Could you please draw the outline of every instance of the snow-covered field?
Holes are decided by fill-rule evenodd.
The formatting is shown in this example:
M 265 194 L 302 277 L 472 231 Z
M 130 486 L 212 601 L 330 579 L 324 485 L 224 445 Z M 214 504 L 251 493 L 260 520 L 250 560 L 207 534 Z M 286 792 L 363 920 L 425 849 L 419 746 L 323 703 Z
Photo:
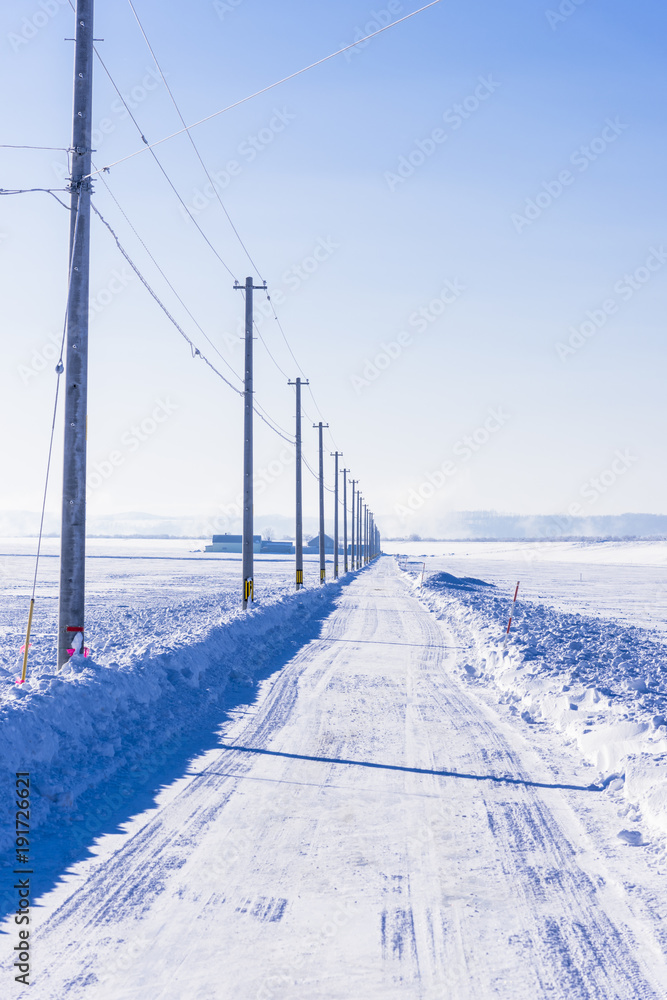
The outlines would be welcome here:
M 90 547 L 87 640 L 93 654 L 56 673 L 53 664 L 57 560 L 49 540 L 40 578 L 28 685 L 14 684 L 32 577 L 31 541 L 5 539 L 1 544 L 0 766 L 8 802 L 16 770 L 31 772 L 35 952 L 31 995 L 41 998 L 300 998 L 512 998 L 667 997 L 667 853 L 667 680 L 665 634 L 667 543 L 395 543 L 397 553 L 336 584 L 317 586 L 317 561 L 308 561 L 305 592 L 293 594 L 293 559 L 259 557 L 255 569 L 257 604 L 249 615 L 239 611 L 240 557 L 202 556 L 199 542 L 94 540 Z M 20 995 L 7 961 L 16 931 L 10 919 L 3 926 L 3 995 Z M 3 916 L 17 906 L 9 859 L 0 892 Z M 522 581 L 510 638 L 503 638 L 516 581 Z M 2 825 L 3 857 L 13 858 L 11 827 Z
M 582 542 L 546 543 L 395 543 L 384 548 L 413 549 L 398 558 L 412 577 L 421 601 L 451 625 L 457 621 L 466 636 L 472 634 L 474 645 L 464 669 L 470 683 L 495 688 L 502 703 L 529 725 L 549 724 L 562 732 L 614 787 L 624 790 L 630 827 L 626 837 L 640 843 L 642 822 L 654 835 L 667 835 L 667 542 Z M 521 583 L 509 638 L 505 634 L 516 583 Z M 665 849 L 660 840 L 655 849 Z
M 40 564 L 27 682 L 19 686 L 27 611 L 34 570 L 34 540 L 1 540 L 2 580 L 0 679 L 0 763 L 5 783 L 16 770 L 40 771 L 35 780 L 39 794 L 33 805 L 31 819 L 33 830 L 51 815 L 74 810 L 78 797 L 185 732 L 223 696 L 229 682 L 247 684 L 270 663 L 275 647 L 289 642 L 292 628 L 300 635 L 303 622 L 319 614 L 325 597 L 319 591 L 319 562 L 313 555 L 304 558 L 304 578 L 310 589 L 294 601 L 294 558 L 273 556 L 255 557 L 255 604 L 250 616 L 240 609 L 241 556 L 203 553 L 201 541 L 93 539 L 88 550 L 86 645 L 91 651 L 59 672 L 55 668 L 58 570 L 57 541 L 47 539 Z M 5 852 L 10 834 L 5 823 L 0 830 L 0 848 Z
M 505 542 L 385 542 L 382 549 L 389 553 L 400 553 L 425 564 L 426 574 L 444 566 L 454 575 L 479 577 L 513 594 L 516 582 L 521 581 L 521 597 L 534 601 L 543 601 L 556 608 L 638 625 L 654 630 L 667 631 L 667 541 L 611 541 L 581 540 L 577 541 Z
M 93 539 L 88 542 L 86 642 L 99 662 L 131 663 L 145 653 L 184 644 L 206 634 L 209 628 L 240 614 L 241 575 L 240 556 L 203 552 L 204 540 L 117 539 Z M 0 635 L 2 642 L 0 668 L 13 671 L 23 642 L 34 571 L 35 539 L 0 539 Z M 31 654 L 31 674 L 52 670 L 54 638 L 57 620 L 59 540 L 49 538 L 44 541 L 39 570 Z M 255 558 L 255 594 L 257 603 L 265 604 L 294 591 L 294 557 L 258 554 Z M 315 584 L 319 579 L 318 557 L 304 557 L 305 582 Z

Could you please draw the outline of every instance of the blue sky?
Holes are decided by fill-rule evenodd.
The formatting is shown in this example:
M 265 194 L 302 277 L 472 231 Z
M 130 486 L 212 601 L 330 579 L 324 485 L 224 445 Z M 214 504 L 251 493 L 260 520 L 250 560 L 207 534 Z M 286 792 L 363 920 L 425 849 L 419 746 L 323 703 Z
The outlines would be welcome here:
M 665 9 L 656 3 L 464 2 L 443 2 L 411 20 L 198 128 L 192 133 L 233 220 L 274 295 L 285 332 L 332 434 L 327 447 L 341 449 L 386 531 L 432 531 L 448 509 L 492 509 L 525 513 L 561 512 L 578 503 L 584 513 L 667 512 L 662 397 L 667 233 L 665 229 Z M 97 223 L 93 234 L 89 457 L 92 472 L 120 452 L 113 474 L 92 480 L 90 510 L 206 514 L 234 501 L 241 487 L 241 400 L 198 362 L 120 257 L 107 231 Z M 420 4 L 338 0 L 334 3 L 136 1 L 136 9 L 188 123 L 216 111 L 352 41 L 371 23 L 404 16 Z M 2 374 L 3 468 L 10 470 L 1 501 L 5 508 L 38 509 L 54 388 L 52 345 L 63 323 L 68 214 L 46 194 L 2 198 Z M 240 372 L 242 300 L 222 266 L 186 217 L 152 159 L 145 151 L 104 175 L 114 196 L 197 320 L 230 364 Z M 71 131 L 72 14 L 59 0 L 30 3 L 8 1 L 1 12 L 3 142 L 68 147 Z M 150 142 L 176 130 L 180 125 L 128 5 L 98 1 L 95 18 L 100 52 Z M 216 199 L 205 195 L 206 179 L 185 135 L 156 148 L 165 170 L 236 277 L 254 273 Z M 96 165 L 104 167 L 143 145 L 98 63 L 95 78 Z M 212 360 L 217 357 L 162 280 L 103 183 L 96 182 L 95 202 L 163 301 Z M 259 424 L 256 460 L 271 482 L 257 500 L 257 513 L 291 513 L 294 475 L 282 440 Z M 65 153 L 2 149 L 2 187 L 62 186 Z M 257 342 L 256 398 L 283 428 L 292 430 L 294 402 L 284 376 Z M 299 373 L 276 324 L 270 317 L 259 324 L 267 346 L 289 378 Z M 315 403 L 307 395 L 304 434 L 311 464 L 316 462 Z M 60 456 L 56 457 L 49 507 L 57 509 Z M 316 511 L 316 483 L 308 477 L 306 505 Z M 166 400 L 168 416 L 153 428 L 151 413 Z M 151 432 L 129 445 L 142 421 Z

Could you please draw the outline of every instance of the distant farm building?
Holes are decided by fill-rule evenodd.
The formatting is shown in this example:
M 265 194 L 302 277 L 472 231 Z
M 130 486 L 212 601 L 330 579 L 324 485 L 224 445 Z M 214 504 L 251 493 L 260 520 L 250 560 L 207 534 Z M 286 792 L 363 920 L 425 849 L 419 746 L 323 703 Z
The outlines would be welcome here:
M 205 547 L 205 552 L 217 552 L 238 553 L 242 553 L 242 535 L 221 534 L 223 535 L 213 535 L 212 540 L 212 544 Z M 253 552 L 258 553 L 261 551 L 262 535 L 253 535 Z
M 242 553 L 242 535 L 222 534 L 224 535 L 213 535 L 211 544 L 205 547 L 205 552 L 234 553 Z M 262 540 L 261 535 L 253 535 L 253 553 L 258 554 L 262 553 L 271 554 L 294 554 L 294 545 L 289 541 L 277 541 Z
M 304 547 L 304 552 L 310 554 L 315 553 L 319 554 L 319 536 L 314 536 Z M 324 548 L 325 554 L 333 554 L 334 550 L 334 540 L 326 534 L 324 536 Z
M 289 555 L 295 553 L 295 547 L 291 541 L 283 541 L 263 540 L 261 546 L 261 553 L 274 554 L 284 554 Z

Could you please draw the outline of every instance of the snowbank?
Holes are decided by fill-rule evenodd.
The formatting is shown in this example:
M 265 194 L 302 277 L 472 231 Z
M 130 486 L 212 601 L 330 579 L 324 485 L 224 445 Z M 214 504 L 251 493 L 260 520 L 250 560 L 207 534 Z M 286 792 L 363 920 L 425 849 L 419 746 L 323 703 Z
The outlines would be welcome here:
M 286 654 L 292 655 L 296 644 L 310 639 L 317 629 L 317 621 L 330 610 L 342 584 L 331 583 L 321 588 L 277 596 L 247 612 L 232 611 L 221 615 L 222 622 L 194 640 L 185 630 L 171 640 L 172 649 L 147 650 L 137 658 L 119 665 L 100 654 L 97 661 L 76 655 L 60 673 L 34 672 L 23 687 L 14 684 L 14 674 L 2 673 L 0 714 L 0 778 L 10 800 L 17 770 L 31 773 L 31 831 L 63 812 L 71 813 L 80 794 L 112 778 L 125 765 L 137 770 L 143 762 L 206 716 L 223 695 L 230 681 L 250 685 L 255 677 Z M 0 832 L 0 851 L 5 851 L 14 839 L 7 818 Z
M 509 638 L 505 638 L 512 594 L 500 594 L 497 587 L 473 578 L 457 578 L 445 572 L 429 573 L 420 588 L 420 573 L 414 565 L 403 564 L 402 568 L 412 577 L 416 595 L 438 617 L 445 617 L 461 635 L 462 643 L 470 646 L 458 664 L 468 682 L 495 686 L 500 701 L 529 725 L 549 723 L 577 745 L 582 755 L 598 769 L 604 782 L 614 790 L 623 789 L 628 804 L 641 810 L 642 819 L 656 832 L 667 837 L 667 651 L 660 637 L 645 629 L 558 610 L 543 603 L 522 601 L 519 595 Z

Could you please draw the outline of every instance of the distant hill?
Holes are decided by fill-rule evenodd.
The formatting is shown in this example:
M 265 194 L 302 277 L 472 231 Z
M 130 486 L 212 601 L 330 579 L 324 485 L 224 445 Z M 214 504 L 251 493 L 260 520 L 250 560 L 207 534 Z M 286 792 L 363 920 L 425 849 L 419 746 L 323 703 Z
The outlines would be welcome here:
M 139 512 L 127 512 L 113 515 L 92 515 L 88 517 L 87 531 L 89 536 L 124 537 L 161 537 L 210 538 L 214 533 L 231 532 L 241 532 L 242 526 L 240 518 L 228 519 L 216 515 L 187 517 L 179 516 L 170 517 Z M 0 537 L 30 537 L 38 534 L 40 516 L 37 512 L 15 511 L 0 511 Z M 255 532 L 263 534 L 270 529 L 274 538 L 294 537 L 294 519 L 280 515 L 270 516 L 258 516 L 255 520 Z M 59 534 L 60 520 L 56 514 L 47 514 L 45 521 L 45 534 L 53 536 Z M 304 533 L 309 536 L 317 531 L 318 521 L 314 518 L 304 518 Z
M 586 517 L 571 517 L 567 515 L 522 515 L 506 514 L 493 511 L 475 511 L 471 512 L 453 512 L 433 525 L 433 536 L 444 539 L 560 539 L 568 537 L 604 537 L 625 538 L 629 537 L 648 538 L 667 536 L 667 515 L 629 513 L 618 515 L 605 515 Z
M 517 515 L 488 511 L 454 512 L 429 524 L 429 530 L 420 532 L 422 538 L 452 539 L 513 539 L 616 538 L 644 538 L 667 537 L 667 515 L 625 513 L 627 514 L 573 518 L 566 515 Z M 215 516 L 172 517 L 139 512 L 127 512 L 113 515 L 90 515 L 88 522 L 88 535 L 106 537 L 172 537 L 209 539 L 214 533 L 239 532 L 243 529 L 240 518 L 229 520 Z M 39 513 L 24 511 L 0 511 L 0 537 L 29 537 L 37 534 L 39 527 Z M 294 537 L 294 520 L 283 515 L 263 515 L 255 518 L 255 531 L 264 535 L 269 529 L 275 540 Z M 409 537 L 392 516 L 378 519 L 381 527 L 386 522 L 386 537 Z M 59 534 L 59 517 L 49 513 L 45 519 L 45 534 L 53 536 Z M 304 538 L 310 538 L 318 532 L 318 519 L 307 516 L 304 520 Z M 327 533 L 333 533 L 328 509 Z

